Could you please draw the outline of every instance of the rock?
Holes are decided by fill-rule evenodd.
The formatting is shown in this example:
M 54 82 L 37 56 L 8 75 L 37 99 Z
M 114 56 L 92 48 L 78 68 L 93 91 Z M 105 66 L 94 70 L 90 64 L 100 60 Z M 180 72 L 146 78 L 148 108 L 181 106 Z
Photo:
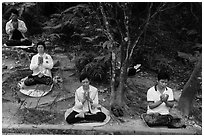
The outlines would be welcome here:
M 2 64 L 2 69 L 7 69 L 8 67 L 9 66 L 3 65 Z
M 192 125 L 197 128 L 202 129 L 202 127 L 196 124 Z
M 13 65 L 12 67 L 11 65 L 10 70 L 14 69 Z
M 55 63 L 54 61 L 54 66 L 52 67 L 59 67 L 60 65 L 60 61 L 58 60 L 57 59 Z
M 14 62 L 17 64 L 18 64 L 21 62 L 19 61 Z
M 60 76 L 56 76 L 53 78 L 53 82 L 56 83 L 62 83 L 63 81 L 63 80 Z
M 60 48 L 62 47 L 57 47 L 54 49 L 54 53 L 60 53 L 64 52 L 64 49 Z
M 20 69 L 18 68 L 23 68 L 23 65 L 21 64 L 18 65 L 13 68 L 17 68 Z
M 99 92 L 104 93 L 104 90 L 103 89 L 99 89 Z

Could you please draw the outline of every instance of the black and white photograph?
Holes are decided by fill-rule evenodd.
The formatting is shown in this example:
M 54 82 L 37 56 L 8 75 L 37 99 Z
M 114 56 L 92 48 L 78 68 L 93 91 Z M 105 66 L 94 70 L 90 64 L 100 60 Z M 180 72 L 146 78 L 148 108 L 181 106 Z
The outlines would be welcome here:
M 202 1 L 174 2 L 154 1 L 54 1 L 20 2 L 5 1 L 1 2 L 2 20 L 2 88 L 2 135 L 202 135 Z

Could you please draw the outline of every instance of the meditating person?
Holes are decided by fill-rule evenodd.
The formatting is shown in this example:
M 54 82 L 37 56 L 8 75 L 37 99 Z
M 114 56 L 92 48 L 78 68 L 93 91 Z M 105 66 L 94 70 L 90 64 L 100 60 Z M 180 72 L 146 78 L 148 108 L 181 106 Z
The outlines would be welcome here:
M 169 111 L 174 105 L 174 99 L 173 92 L 171 88 L 167 87 L 167 84 L 170 78 L 167 72 L 159 72 L 158 75 L 158 80 L 156 85 L 150 88 L 147 92 L 147 100 L 148 104 L 147 109 L 147 115 L 145 116 L 147 124 L 150 126 L 171 126 L 171 123 L 173 118 L 170 114 L 170 111 Z
M 25 85 L 28 86 L 39 84 L 51 85 L 52 83 L 52 79 L 51 70 L 53 67 L 53 60 L 51 56 L 45 53 L 46 48 L 44 42 L 38 42 L 37 44 L 37 48 L 38 54 L 34 55 L 31 60 L 30 68 L 33 72 L 33 74 L 29 76 L 28 77 L 24 82 Z
M 31 46 L 32 44 L 32 42 L 25 37 L 25 33 L 27 32 L 27 28 L 23 20 L 18 19 L 18 11 L 16 9 L 12 9 L 11 11 L 11 15 L 10 19 L 6 24 L 6 32 L 9 36 L 9 38 L 6 43 L 7 46 Z
M 73 108 L 72 107 L 72 112 L 68 115 L 66 119 L 67 123 L 72 124 L 79 122 L 83 120 L 99 122 L 103 122 L 106 118 L 106 116 L 101 110 L 100 106 L 98 102 L 98 91 L 95 87 L 90 85 L 90 80 L 88 75 L 86 74 L 82 74 L 80 77 L 80 81 L 82 85 L 76 90 L 75 95 L 75 104 Z

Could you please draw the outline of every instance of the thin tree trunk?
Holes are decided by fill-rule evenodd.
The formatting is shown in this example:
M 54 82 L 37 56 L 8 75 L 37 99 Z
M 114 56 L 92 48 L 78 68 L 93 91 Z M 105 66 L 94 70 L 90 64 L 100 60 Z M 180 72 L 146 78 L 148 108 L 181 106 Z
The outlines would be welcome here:
M 111 49 L 111 82 L 110 87 L 111 85 L 111 90 L 110 105 L 112 105 L 115 101 L 116 92 L 115 88 L 116 76 L 115 70 L 116 66 L 116 55 L 114 51 L 114 41 L 113 37 L 110 32 L 109 23 L 108 21 L 105 13 L 104 10 L 102 3 L 100 3 L 100 9 L 103 17 L 103 21 L 106 29 L 106 33 L 109 40 L 112 44 L 110 51 Z
M 111 90 L 110 105 L 111 105 L 115 102 L 116 96 L 116 92 L 115 94 L 116 90 L 115 88 L 115 84 L 116 80 L 115 82 L 116 76 L 115 70 L 116 64 L 116 56 L 114 52 L 112 52 L 112 54 L 111 61 L 112 59 L 111 64 L 112 64 L 111 71 Z
M 127 76 L 126 78 L 126 76 L 127 72 L 126 74 L 127 70 L 127 65 L 125 61 L 123 66 L 122 64 L 122 66 L 120 70 L 120 74 L 119 79 L 120 77 L 119 81 L 119 85 L 118 90 L 117 88 L 118 94 L 116 99 L 117 101 L 119 106 L 122 106 L 123 105 L 124 97 L 125 85 Z
M 197 92 L 199 85 L 200 87 L 198 77 L 201 71 L 202 67 L 202 55 L 201 53 L 199 60 L 192 73 L 189 79 L 185 85 L 182 92 L 181 96 L 179 100 L 179 104 L 178 107 L 181 112 L 186 116 L 189 116 L 192 106 L 192 103 L 195 96 Z

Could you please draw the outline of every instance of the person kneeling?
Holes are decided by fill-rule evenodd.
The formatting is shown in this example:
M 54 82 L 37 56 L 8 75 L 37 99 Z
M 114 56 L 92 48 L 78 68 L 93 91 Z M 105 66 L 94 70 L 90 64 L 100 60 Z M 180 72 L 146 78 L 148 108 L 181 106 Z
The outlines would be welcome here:
M 82 86 L 77 89 L 75 93 L 75 104 L 73 108 L 72 107 L 72 112 L 68 115 L 66 119 L 67 123 L 72 124 L 85 120 L 89 121 L 102 122 L 106 119 L 106 116 L 101 110 L 98 103 L 98 92 L 97 88 L 93 87 L 94 86 L 89 85 L 89 79 L 88 75 L 84 74 L 83 73 L 80 77 L 80 81 L 82 84 Z
M 39 84 L 51 85 L 52 83 L 52 79 L 51 70 L 53 66 L 53 61 L 50 55 L 49 55 L 44 52 L 46 48 L 44 42 L 38 42 L 37 44 L 37 48 L 38 54 L 34 55 L 31 60 L 30 68 L 33 72 L 33 74 L 29 76 L 28 77 L 24 82 L 24 83 L 26 86 L 30 86 L 34 85 Z

